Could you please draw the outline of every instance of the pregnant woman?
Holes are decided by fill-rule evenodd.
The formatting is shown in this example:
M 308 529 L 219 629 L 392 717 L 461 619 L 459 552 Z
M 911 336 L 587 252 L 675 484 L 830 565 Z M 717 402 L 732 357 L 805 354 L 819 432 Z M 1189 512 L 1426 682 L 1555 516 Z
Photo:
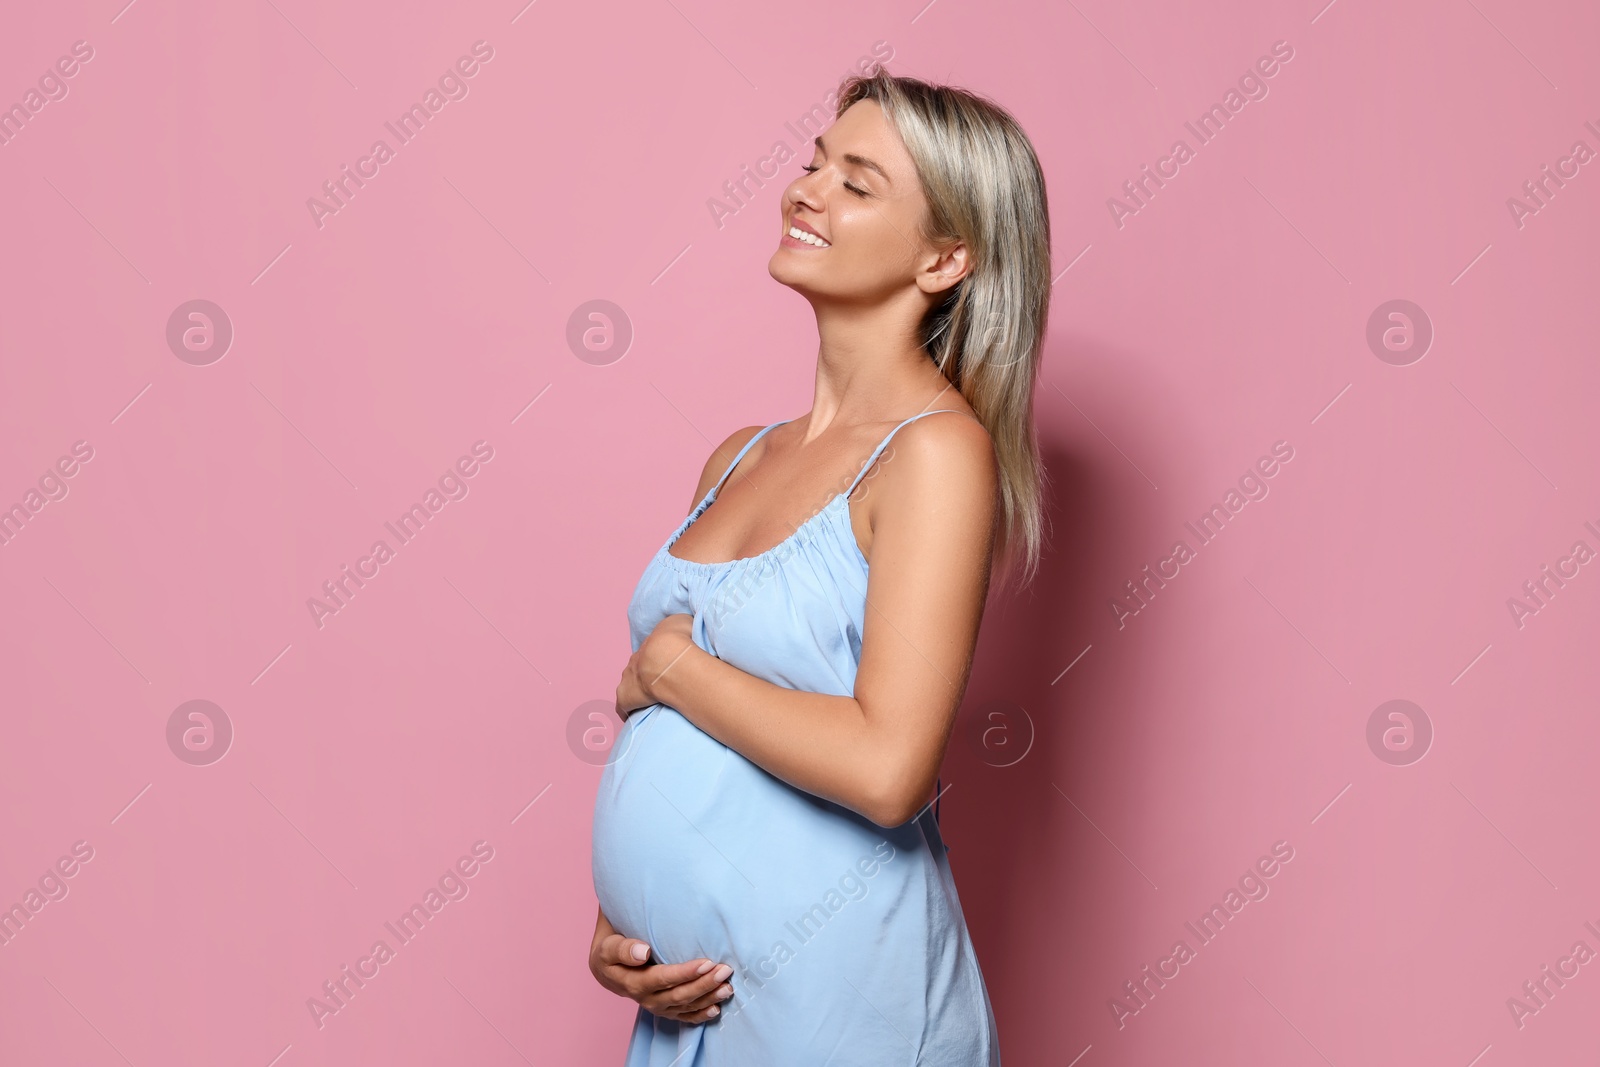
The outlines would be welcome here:
M 768 272 L 811 302 L 820 336 L 812 409 L 803 416 L 733 434 L 706 463 L 693 510 L 648 564 L 627 610 L 634 649 L 616 693 L 624 724 L 598 789 L 593 825 L 593 879 L 600 907 L 590 964 L 603 986 L 640 1002 L 626 1067 L 999 1067 L 996 1025 L 935 817 L 937 775 L 964 692 L 995 559 L 1027 582 L 1036 570 L 1042 536 L 1041 475 L 1031 410 L 1051 283 L 1047 205 L 1042 174 L 1029 141 L 1007 112 L 967 91 L 879 73 L 843 83 L 835 121 L 780 201 L 781 235 Z

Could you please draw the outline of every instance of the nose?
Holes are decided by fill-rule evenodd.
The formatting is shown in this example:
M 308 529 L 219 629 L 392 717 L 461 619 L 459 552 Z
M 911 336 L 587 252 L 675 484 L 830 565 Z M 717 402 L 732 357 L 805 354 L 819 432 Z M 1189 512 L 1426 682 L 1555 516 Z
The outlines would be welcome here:
M 803 173 L 789 184 L 785 192 L 785 214 L 793 214 L 793 208 L 803 205 L 820 213 L 822 203 L 820 190 L 821 184 L 815 180 L 821 171 L 809 173 Z

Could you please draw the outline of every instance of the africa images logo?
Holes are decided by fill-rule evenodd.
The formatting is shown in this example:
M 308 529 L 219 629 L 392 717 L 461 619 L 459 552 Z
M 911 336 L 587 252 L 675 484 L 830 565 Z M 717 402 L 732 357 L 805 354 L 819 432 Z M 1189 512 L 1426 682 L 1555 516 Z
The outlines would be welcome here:
M 368 554 L 357 558 L 353 572 L 349 564 L 342 564 L 339 577 L 323 581 L 322 590 L 326 598 L 309 597 L 305 604 L 318 631 L 323 628 L 327 617 L 336 615 L 350 604 L 360 589 L 381 573 L 382 568 L 395 559 L 399 548 L 411 543 L 448 502 L 464 500 L 470 492 L 469 479 L 474 477 L 495 457 L 494 449 L 485 439 L 472 444 L 471 456 L 463 455 L 437 480 L 437 488 L 429 487 L 419 502 L 415 502 L 392 522 L 385 522 L 384 526 L 397 543 L 393 546 L 381 538 L 373 542 Z
M 1248 903 L 1264 901 L 1270 893 L 1269 880 L 1276 876 L 1296 856 L 1293 847 L 1284 839 L 1273 843 L 1270 854 L 1259 857 L 1224 895 L 1194 922 L 1187 921 L 1183 924 L 1197 942 L 1192 948 L 1186 939 L 1177 939 L 1168 955 L 1157 960 L 1153 968 L 1145 964 L 1138 976 L 1123 983 L 1124 995 L 1109 998 L 1107 1004 L 1119 1030 L 1126 1028 L 1128 1019 L 1147 1009 L 1159 990 L 1182 973 L 1182 969 L 1198 957 L 1198 948 L 1208 945 L 1243 911 Z
M 414 941 L 443 910 L 448 903 L 464 900 L 470 892 L 470 882 L 495 856 L 494 847 L 484 839 L 473 843 L 470 855 L 463 855 L 443 872 L 434 885 L 429 886 L 422 897 L 392 921 L 384 921 L 383 926 L 395 940 L 393 947 L 384 937 L 376 939 L 367 955 L 357 958 L 353 969 L 349 964 L 342 964 L 337 978 L 323 981 L 322 996 L 306 997 L 306 1006 L 319 1030 L 325 1026 L 327 1019 L 347 1008 L 358 993 L 397 957 L 398 950 Z
M 1269 480 L 1294 458 L 1294 449 L 1286 440 L 1274 442 L 1270 455 L 1263 455 L 1238 478 L 1238 488 L 1229 487 L 1219 503 L 1215 503 L 1195 521 L 1185 523 L 1186 529 L 1195 536 L 1196 545 L 1191 547 L 1187 540 L 1181 539 L 1175 542 L 1169 555 L 1157 561 L 1153 569 L 1147 563 L 1140 579 L 1125 581 L 1125 593 L 1109 599 L 1109 607 L 1121 631 L 1129 620 L 1147 608 L 1167 582 L 1178 577 L 1184 567 L 1197 557 L 1199 548 L 1211 543 L 1249 502 L 1264 500 L 1270 493 Z
M 472 45 L 471 55 L 462 55 L 437 80 L 437 87 L 430 86 L 423 95 L 421 102 L 414 102 L 392 122 L 387 121 L 383 124 L 395 140 L 394 147 L 381 137 L 373 142 L 368 153 L 356 160 L 354 170 L 347 164 L 342 164 L 340 177 L 323 182 L 323 199 L 314 196 L 307 199 L 306 206 L 317 229 L 324 229 L 326 217 L 336 215 L 346 207 L 368 180 L 376 178 L 383 167 L 396 158 L 398 148 L 409 144 L 450 101 L 464 100 L 470 92 L 468 81 L 481 71 L 481 66 L 494 58 L 494 48 L 481 38 Z

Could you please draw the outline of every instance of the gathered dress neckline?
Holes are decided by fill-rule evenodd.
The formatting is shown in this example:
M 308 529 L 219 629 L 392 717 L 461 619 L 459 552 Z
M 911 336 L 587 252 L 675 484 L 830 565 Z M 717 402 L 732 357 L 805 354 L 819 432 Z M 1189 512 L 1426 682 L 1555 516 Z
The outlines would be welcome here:
M 936 409 L 921 413 L 901 423 L 874 450 L 849 487 L 829 500 L 826 505 L 799 525 L 792 533 L 777 544 L 755 555 L 728 560 L 708 562 L 690 560 L 671 554 L 670 549 L 717 499 L 724 484 L 747 452 L 771 430 L 796 420 L 790 419 L 768 425 L 752 437 L 740 451 L 722 476 L 657 553 L 657 558 L 687 570 L 705 572 L 738 565 L 758 562 L 774 555 L 795 541 L 812 525 L 843 516 L 846 538 L 855 549 L 855 555 L 864 570 L 870 568 L 870 563 L 861 549 L 851 523 L 848 499 L 895 433 L 906 424 L 927 415 L 956 409 Z

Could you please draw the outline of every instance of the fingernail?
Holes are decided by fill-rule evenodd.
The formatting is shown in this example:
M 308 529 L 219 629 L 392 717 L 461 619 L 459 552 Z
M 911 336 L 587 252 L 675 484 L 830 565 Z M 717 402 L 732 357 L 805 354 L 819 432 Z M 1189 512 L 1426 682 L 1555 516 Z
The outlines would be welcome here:
M 706 960 L 697 968 L 697 975 L 703 975 L 715 966 L 714 961 Z
M 714 980 L 721 981 L 729 977 L 732 973 L 732 968 L 724 963 L 718 967 L 714 974 Z
M 707 1013 L 708 1017 L 714 1017 L 720 1013 L 720 1007 L 713 1005 L 707 1009 Z
M 648 958 L 650 950 L 648 945 L 642 944 L 635 944 L 631 951 L 633 956 L 636 960 L 643 961 Z
M 717 996 L 719 1000 L 724 1000 L 730 997 L 734 993 L 730 985 L 725 985 L 717 990 Z

